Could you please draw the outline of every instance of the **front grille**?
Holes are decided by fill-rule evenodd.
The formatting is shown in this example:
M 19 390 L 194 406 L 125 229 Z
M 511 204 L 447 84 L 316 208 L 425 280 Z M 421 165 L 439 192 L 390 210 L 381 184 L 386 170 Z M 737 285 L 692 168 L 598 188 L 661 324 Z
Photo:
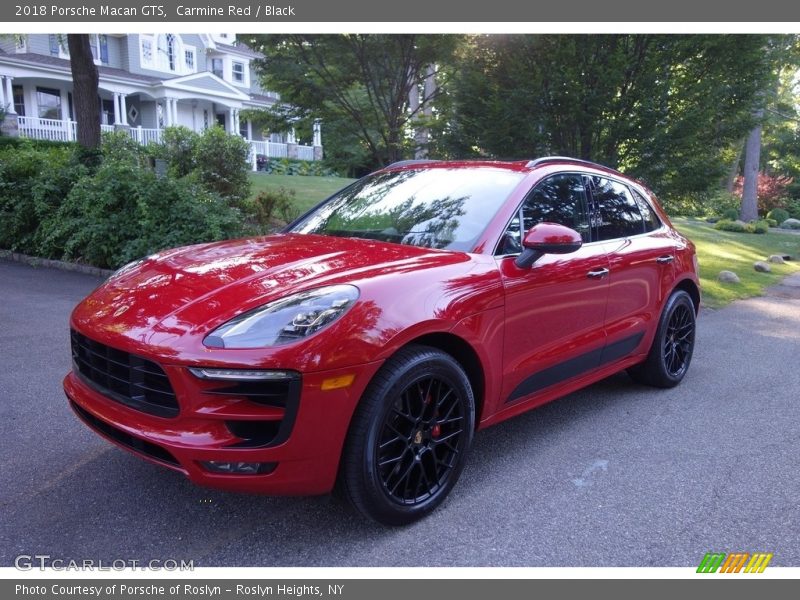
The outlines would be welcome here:
M 71 336 L 73 367 L 82 380 L 102 394 L 122 404 L 140 411 L 162 417 L 174 417 L 178 415 L 179 408 L 175 394 L 165 373 L 159 365 L 136 355 L 115 349 L 90 339 L 72 329 Z
M 170 452 L 160 446 L 135 437 L 115 427 L 96 417 L 78 405 L 75 401 L 70 400 L 70 405 L 79 417 L 89 426 L 93 429 L 133 451 L 172 466 L 181 466 Z

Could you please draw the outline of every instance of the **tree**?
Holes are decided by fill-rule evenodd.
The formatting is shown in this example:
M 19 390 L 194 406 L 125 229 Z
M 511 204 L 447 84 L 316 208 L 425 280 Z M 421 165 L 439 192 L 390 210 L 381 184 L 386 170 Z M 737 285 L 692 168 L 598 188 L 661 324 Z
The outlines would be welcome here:
M 761 154 L 763 126 L 766 111 L 780 115 L 794 109 L 794 102 L 786 103 L 786 81 L 783 72 L 788 65 L 792 65 L 790 88 L 794 86 L 795 69 L 798 57 L 798 36 L 777 36 L 767 39 L 763 49 L 764 55 L 771 58 L 764 61 L 766 85 L 756 96 L 754 104 L 755 124 L 748 136 L 745 148 L 744 180 L 740 210 L 740 218 L 745 221 L 751 221 L 758 218 L 759 197 L 759 176 L 761 172 Z M 788 117 L 784 114 L 783 121 Z
M 438 66 L 450 56 L 458 38 L 454 36 L 408 34 L 404 35 L 256 35 L 244 36 L 247 42 L 266 57 L 256 63 L 265 87 L 280 93 L 284 103 L 274 112 L 287 124 L 306 119 L 321 118 L 325 124 L 327 148 L 332 150 L 331 135 L 338 136 L 337 145 L 349 148 L 356 161 L 351 166 L 371 169 L 402 159 L 414 151 L 414 128 L 441 91 L 441 86 L 428 86 L 433 92 L 411 109 L 409 99 L 413 89 L 423 89 L 426 78 L 438 76 Z
M 758 219 L 758 199 L 757 195 L 762 129 L 761 119 L 763 118 L 764 110 L 759 108 L 755 116 L 757 123 L 749 133 L 745 148 L 744 178 L 740 211 L 740 220 L 745 221 L 752 221 Z
M 75 118 L 77 125 L 77 141 L 84 148 L 88 150 L 94 150 L 99 147 L 101 139 L 101 132 L 99 116 L 100 110 L 98 90 L 99 80 L 98 71 L 94 61 L 88 34 L 68 34 L 67 37 L 73 83 L 73 102 Z M 92 153 L 84 155 L 89 157 Z
M 550 154 L 565 154 L 616 166 L 646 181 L 659 195 L 674 197 L 695 195 L 720 187 L 732 159 L 730 148 L 745 137 L 753 123 L 752 102 L 766 80 L 763 36 L 563 35 L 475 36 L 460 48 L 456 69 L 460 76 L 452 82 L 453 100 L 451 151 L 458 156 L 468 154 L 510 158 L 526 158 Z

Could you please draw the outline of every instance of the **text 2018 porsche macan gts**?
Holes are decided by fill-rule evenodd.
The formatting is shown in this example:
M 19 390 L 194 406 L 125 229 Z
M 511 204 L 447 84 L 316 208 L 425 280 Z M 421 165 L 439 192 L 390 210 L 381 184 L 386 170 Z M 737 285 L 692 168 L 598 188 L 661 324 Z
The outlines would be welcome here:
M 121 447 L 180 472 L 199 484 L 231 490 L 302 495 L 329 493 L 336 483 L 359 511 L 384 524 L 406 524 L 432 511 L 455 486 L 475 432 L 627 368 L 636 381 L 662 387 L 674 386 L 684 378 L 692 356 L 700 296 L 694 246 L 674 229 L 648 190 L 614 170 L 578 160 L 550 157 L 521 163 L 412 161 L 396 164 L 357 181 L 310 211 L 277 235 L 192 246 L 161 252 L 124 267 L 77 306 L 71 318 L 73 369 L 63 383 L 72 408 L 87 425 Z

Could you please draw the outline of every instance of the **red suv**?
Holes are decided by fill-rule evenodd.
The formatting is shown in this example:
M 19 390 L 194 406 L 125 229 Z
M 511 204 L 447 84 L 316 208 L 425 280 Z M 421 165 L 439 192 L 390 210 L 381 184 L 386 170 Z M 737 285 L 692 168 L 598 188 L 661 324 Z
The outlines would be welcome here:
M 673 228 L 649 191 L 617 171 L 580 160 L 553 157 L 521 162 L 461 162 L 411 161 L 395 164 L 357 181 L 314 208 L 277 235 L 198 245 L 161 252 L 122 268 L 76 307 L 71 318 L 73 369 L 63 383 L 72 408 L 88 426 L 125 449 L 184 474 L 197 483 L 230 490 L 302 495 L 328 493 L 336 484 L 362 513 L 385 524 L 406 524 L 432 511 L 452 489 L 465 463 L 473 433 L 627 368 L 635 381 L 662 387 L 676 386 L 684 377 L 692 356 L 700 297 L 694 246 Z

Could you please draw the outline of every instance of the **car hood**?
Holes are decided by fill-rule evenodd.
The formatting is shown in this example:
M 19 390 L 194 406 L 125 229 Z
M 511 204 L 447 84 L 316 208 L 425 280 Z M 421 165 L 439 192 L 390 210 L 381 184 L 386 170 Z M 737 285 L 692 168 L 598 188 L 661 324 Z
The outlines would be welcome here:
M 471 261 L 469 254 L 357 239 L 295 234 L 279 234 L 270 236 L 185 247 L 153 255 L 139 265 L 107 281 L 76 307 L 72 317 L 72 325 L 87 333 L 99 333 L 109 344 L 118 336 L 149 346 L 169 344 L 167 338 L 193 333 L 204 335 L 234 316 L 270 301 L 302 290 L 335 283 L 357 283 L 366 279 L 415 270 L 423 270 Z

